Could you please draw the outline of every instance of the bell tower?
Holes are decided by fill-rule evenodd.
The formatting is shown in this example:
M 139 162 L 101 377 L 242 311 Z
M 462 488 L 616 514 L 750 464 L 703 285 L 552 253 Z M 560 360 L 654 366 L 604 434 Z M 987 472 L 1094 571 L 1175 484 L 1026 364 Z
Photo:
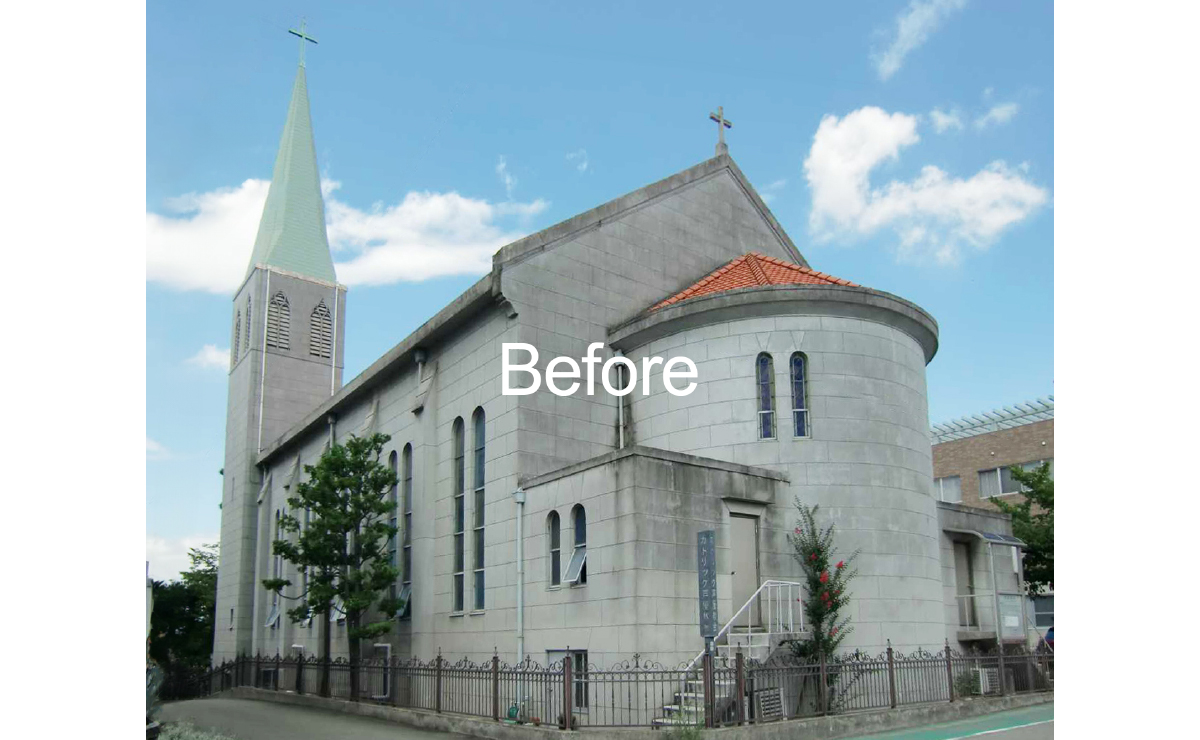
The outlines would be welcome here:
M 231 317 L 231 362 L 227 408 L 220 552 L 217 589 L 213 662 L 250 652 L 254 618 L 255 564 L 259 521 L 258 500 L 263 481 L 257 464 L 258 454 L 337 391 L 342 382 L 346 287 L 338 285 L 327 240 L 323 202 L 310 118 L 305 69 L 302 55 L 264 209 L 245 279 L 234 296 Z M 316 42 L 300 31 L 301 44 Z

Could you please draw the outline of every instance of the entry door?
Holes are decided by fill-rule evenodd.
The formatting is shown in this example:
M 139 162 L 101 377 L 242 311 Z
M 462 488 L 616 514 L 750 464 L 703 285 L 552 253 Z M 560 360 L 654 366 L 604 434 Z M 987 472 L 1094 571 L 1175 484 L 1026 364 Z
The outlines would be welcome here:
M 758 540 L 759 518 L 755 516 L 731 515 L 731 536 L 730 541 L 732 588 L 732 605 L 730 615 L 735 614 L 754 594 L 760 586 Z M 755 626 L 761 624 L 759 604 L 751 608 L 750 623 Z M 744 613 L 734 626 L 746 625 Z

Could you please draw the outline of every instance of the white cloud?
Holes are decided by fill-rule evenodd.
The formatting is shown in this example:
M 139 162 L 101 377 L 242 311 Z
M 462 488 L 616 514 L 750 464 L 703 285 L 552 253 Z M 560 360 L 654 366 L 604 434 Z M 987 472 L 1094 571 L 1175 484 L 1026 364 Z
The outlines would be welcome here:
M 948 16 L 964 7 L 967 0 L 912 0 L 906 9 L 897 16 L 894 36 L 886 50 L 872 54 L 880 79 L 886 80 L 899 70 L 905 57 L 923 44 Z
M 804 167 L 812 195 L 810 230 L 818 240 L 869 235 L 885 227 L 896 231 L 900 256 L 913 257 L 928 254 L 943 262 L 956 261 L 965 245 L 985 250 L 1005 228 L 1024 219 L 1049 199 L 1047 193 L 998 160 L 967 179 L 955 178 L 933 165 L 924 166 L 917 177 L 909 182 L 894 180 L 879 188 L 871 188 L 870 172 L 887 160 L 898 160 L 900 149 L 918 143 L 917 117 L 900 113 L 890 114 L 876 107 L 865 107 L 840 118 L 830 115 L 822 119 Z
M 517 179 L 508 171 L 506 159 L 503 155 L 500 155 L 495 170 L 504 185 L 506 193 L 506 197 L 511 200 L 513 195 L 513 191 L 517 183 Z
M 936 133 L 941 134 L 952 128 L 960 130 L 963 128 L 963 124 L 960 113 L 957 109 L 953 109 L 948 113 L 936 108 L 930 112 L 930 118 Z
M 176 539 L 169 539 L 147 535 L 146 540 L 146 559 L 149 563 L 149 572 L 151 579 L 163 581 L 178 580 L 181 572 L 189 570 L 192 564 L 188 556 L 189 549 L 218 541 L 219 537 L 215 534 L 189 536 Z
M 146 440 L 147 454 L 147 460 L 161 460 L 169 458 L 170 454 L 169 450 L 164 446 L 147 436 Z
M 788 182 L 786 178 L 781 178 L 772 182 L 759 190 L 759 194 L 763 201 L 769 204 L 773 201 L 779 192 L 786 186 Z
M 499 248 L 525 235 L 528 219 L 542 212 L 550 205 L 545 201 L 495 203 L 462 196 L 457 193 L 410 192 L 394 206 L 377 203 L 363 211 L 334 198 L 340 183 L 327 179 L 321 181 L 326 200 L 327 228 L 339 280 L 349 285 L 380 284 L 483 273 L 491 268 L 491 256 Z M 228 293 L 236 289 L 244 278 L 269 185 L 265 180 L 248 180 L 238 187 L 190 194 L 167 202 L 172 215 L 147 214 L 147 279 L 175 289 Z
M 569 163 L 578 160 L 578 164 L 575 165 L 578 172 L 583 173 L 587 171 L 589 166 L 588 156 L 586 150 L 582 148 L 578 150 L 567 154 L 566 159 Z
M 228 368 L 230 364 L 230 351 L 228 348 L 224 349 L 220 349 L 211 344 L 206 344 L 194 355 L 186 360 L 187 364 L 192 364 L 204 369 L 215 369 L 224 370 Z
M 1014 117 L 1019 110 L 1018 104 L 1013 102 L 994 105 L 987 113 L 975 119 L 973 126 L 980 131 L 990 125 L 998 125 L 1006 123 Z

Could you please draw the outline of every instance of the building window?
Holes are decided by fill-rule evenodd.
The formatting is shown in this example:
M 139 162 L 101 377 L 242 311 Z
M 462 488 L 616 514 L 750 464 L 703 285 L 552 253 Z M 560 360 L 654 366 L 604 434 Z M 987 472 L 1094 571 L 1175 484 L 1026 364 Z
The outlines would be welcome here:
M 278 579 L 282 577 L 282 556 L 275 552 L 274 541 L 279 539 L 281 532 L 281 511 L 277 508 L 274 513 L 274 519 L 273 538 L 271 550 L 273 554 L 272 561 L 272 579 Z M 280 613 L 279 606 L 279 590 L 272 590 L 271 608 L 265 625 L 273 630 L 278 625 Z
M 775 395 L 773 361 L 772 357 L 767 353 L 763 353 L 758 356 L 756 363 L 756 370 L 759 420 L 758 420 L 760 439 L 774 439 L 776 435 L 775 430 Z
M 547 520 L 547 526 L 549 541 L 550 584 L 555 587 L 561 584 L 561 544 L 560 517 L 556 511 L 551 511 Z
M 1054 594 L 1048 595 L 1039 595 L 1033 597 L 1034 606 L 1035 626 L 1042 628 L 1052 627 L 1054 623 L 1053 619 L 1054 607 Z
M 961 503 L 962 499 L 961 492 L 961 480 L 960 476 L 949 476 L 934 479 L 934 484 L 935 494 L 939 501 L 954 503 Z
M 243 349 L 248 351 L 251 343 L 251 329 L 253 322 L 251 308 L 251 297 L 248 295 L 246 306 L 246 315 L 247 319 L 246 330 L 244 337 L 244 342 Z
M 400 598 L 405 602 L 400 614 L 401 619 L 410 617 L 412 570 L 412 498 L 413 476 L 412 447 L 411 443 L 404 446 L 402 457 L 402 485 L 403 513 L 402 551 L 403 555 L 402 572 L 402 585 Z
M 588 678 L 588 650 L 547 650 L 547 665 L 552 666 L 561 666 L 564 660 L 569 658 L 571 662 L 573 693 L 573 708 L 579 710 L 587 710 L 589 705 Z
M 393 482 L 389 492 L 389 501 L 391 508 L 388 525 L 395 529 L 396 533 L 391 536 L 388 541 L 388 564 L 399 569 L 398 554 L 398 540 L 399 536 L 398 521 L 399 506 L 398 493 L 398 482 Z M 388 467 L 391 472 L 398 477 L 398 457 L 396 452 L 392 451 L 389 456 Z M 389 586 L 389 597 L 396 598 L 397 594 L 396 582 L 392 582 Z
M 1038 460 L 1020 464 L 979 471 L 980 493 L 980 498 L 990 498 L 995 496 L 1022 493 L 1028 490 L 1012 477 L 1012 468 L 1019 467 L 1026 471 L 1032 471 L 1044 463 L 1049 462 L 1051 477 L 1053 479 L 1053 460 Z
M 241 313 L 238 311 L 235 318 L 234 337 L 231 349 L 231 366 L 236 365 L 241 338 Z
M 474 527 L 473 531 L 474 543 L 474 610 L 483 610 L 485 603 L 484 555 L 485 538 L 484 534 L 485 520 L 485 452 L 486 424 L 484 411 L 481 407 L 476 409 L 473 415 L 474 445 L 474 486 L 473 515 Z
M 278 292 L 271 300 L 268 307 L 266 337 L 267 346 L 285 350 L 290 350 L 290 307 L 286 298 L 282 292 Z
M 807 361 L 804 353 L 796 352 L 791 355 L 790 368 L 792 392 L 794 437 L 811 437 L 808 399 L 807 398 Z
M 330 312 L 322 299 L 314 309 L 310 318 L 310 355 L 322 358 L 330 358 L 332 345 L 332 321 Z
M 572 511 L 572 522 L 574 534 L 574 550 L 564 578 L 568 584 L 577 585 L 587 584 L 586 559 L 587 552 L 586 543 L 586 514 L 583 505 L 576 505 Z
M 465 502 L 465 471 L 464 424 L 462 418 L 458 416 L 453 423 L 452 431 L 453 445 L 453 467 L 454 533 L 453 588 L 452 595 L 454 612 L 462 612 L 464 607 L 464 570 Z

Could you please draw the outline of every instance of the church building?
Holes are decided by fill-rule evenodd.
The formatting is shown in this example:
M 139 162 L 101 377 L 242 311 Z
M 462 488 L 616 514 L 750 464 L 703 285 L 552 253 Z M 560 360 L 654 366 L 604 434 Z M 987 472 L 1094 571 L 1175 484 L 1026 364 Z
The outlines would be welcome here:
M 298 70 L 268 196 L 244 282 L 234 295 L 214 662 L 243 653 L 318 653 L 323 629 L 331 629 L 334 657 L 347 655 L 346 626 L 336 615 L 292 624 L 284 602 L 261 585 L 266 577 L 301 578 L 270 550 L 291 491 L 330 444 L 377 431 L 391 436 L 381 459 L 396 470 L 394 559 L 401 572 L 396 588 L 409 605 L 365 656 L 457 657 L 578 661 L 603 666 L 639 655 L 667 666 L 692 659 L 705 645 L 698 628 L 697 533 L 715 530 L 719 626 L 740 617 L 718 647 L 742 644 L 768 654 L 785 637 L 803 636 L 801 574 L 786 537 L 798 523 L 794 500 L 820 505 L 820 521 L 836 523 L 840 551 L 862 550 L 848 608 L 854 627 L 846 649 L 937 649 L 959 632 L 945 527 L 975 532 L 963 522 L 944 524 L 934 490 L 925 370 L 938 348 L 938 323 L 918 305 L 812 268 L 719 140 L 714 157 L 500 248 L 488 273 L 345 385 L 342 380 L 347 288 L 337 282 L 328 244 L 303 64 Z M 696 364 L 695 391 L 679 397 L 664 390 L 662 365 L 652 366 L 647 393 L 555 395 L 544 384 L 525 396 L 502 394 L 502 344 L 520 342 L 536 347 L 540 374 L 555 356 L 583 358 L 592 342 L 602 342 L 601 362 L 619 352 L 641 368 L 643 357 L 688 357 Z

